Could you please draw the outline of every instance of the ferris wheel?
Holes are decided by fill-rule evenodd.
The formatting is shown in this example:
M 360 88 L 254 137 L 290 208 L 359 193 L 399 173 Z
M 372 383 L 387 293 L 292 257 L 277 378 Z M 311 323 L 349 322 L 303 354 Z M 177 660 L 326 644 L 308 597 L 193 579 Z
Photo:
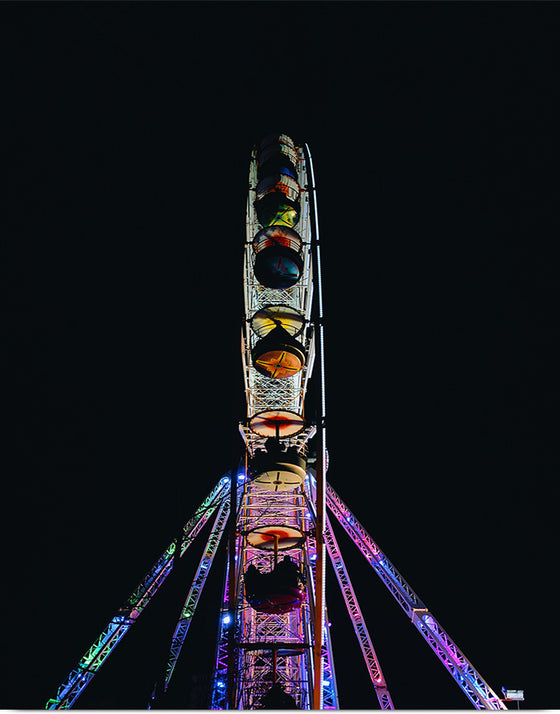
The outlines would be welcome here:
M 335 519 L 476 709 L 507 709 L 502 699 L 493 691 L 326 480 L 327 462 L 325 415 L 323 316 L 317 203 L 311 156 L 307 144 L 298 145 L 284 133 L 266 136 L 251 152 L 243 268 L 244 314 L 241 348 L 247 415 L 239 426 L 245 454 L 238 468 L 223 476 L 183 527 L 180 539 L 171 543 L 47 703 L 46 709 L 70 709 L 135 622 L 208 522 L 213 523 L 197 569 L 176 622 L 164 675 L 154 698 L 163 703 L 220 543 L 228 545 L 217 630 L 214 670 L 208 705 L 210 709 L 340 709 L 334 656 L 325 595 L 325 567 L 328 552 L 380 709 L 395 707 L 327 511 Z M 312 378 L 319 396 L 311 416 L 306 408 L 306 394 Z

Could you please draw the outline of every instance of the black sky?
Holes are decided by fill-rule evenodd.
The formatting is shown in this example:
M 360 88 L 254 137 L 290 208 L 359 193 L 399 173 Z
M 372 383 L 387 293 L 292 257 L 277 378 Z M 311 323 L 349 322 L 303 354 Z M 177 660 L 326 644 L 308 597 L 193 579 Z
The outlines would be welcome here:
M 560 11 L 557 3 L 450 3 L 288 2 L 86 3 L 0 4 L 6 202 L 3 246 L 5 353 L 4 637 L 0 707 L 40 709 L 232 461 L 245 408 L 238 341 L 242 315 L 241 268 L 249 153 L 253 143 L 268 130 L 283 130 L 311 147 L 316 172 L 324 277 L 329 480 L 490 685 L 526 689 L 526 708 L 556 708 L 557 585 L 558 407 L 558 50 Z M 394 701 L 399 708 L 462 708 L 467 701 L 349 542 L 348 561 Z M 199 551 L 185 565 L 118 649 L 80 701 L 81 707 L 143 708 L 158 672 Z M 343 708 L 376 708 L 376 701 L 333 584 L 331 617 Z M 175 707 L 194 705 L 192 673 L 205 675 L 214 647 L 216 571 L 173 692 Z

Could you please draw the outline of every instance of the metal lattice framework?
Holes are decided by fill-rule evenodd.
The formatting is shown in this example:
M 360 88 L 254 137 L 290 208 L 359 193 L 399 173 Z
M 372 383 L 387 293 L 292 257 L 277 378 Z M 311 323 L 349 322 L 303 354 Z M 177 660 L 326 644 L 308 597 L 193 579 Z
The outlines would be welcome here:
M 330 522 L 327 517 L 327 528 L 325 534 L 325 539 L 328 552 L 352 622 L 353 627 L 362 651 L 363 658 L 366 663 L 370 677 L 380 704 L 380 709 L 394 709 L 393 705 L 382 670 L 365 622 L 361 612 L 353 586 Z
M 283 685 L 284 691 L 292 696 L 300 709 L 310 709 L 312 700 L 312 665 L 311 658 L 314 593 L 312 584 L 314 576 L 313 564 L 316 558 L 314 538 L 308 538 L 303 549 L 290 551 L 290 555 L 304 574 L 309 585 L 306 600 L 301 608 L 285 614 L 258 613 L 246 603 L 243 594 L 243 574 L 251 563 L 262 572 L 269 572 L 273 566 L 274 554 L 251 546 L 247 541 L 247 535 L 263 526 L 294 527 L 304 533 L 313 533 L 314 516 L 303 488 L 287 494 L 261 490 L 246 482 L 238 514 L 236 558 L 237 563 L 235 617 L 231 619 L 226 587 L 224 593 L 222 624 L 216 654 L 216 682 L 213 689 L 212 709 L 225 708 L 227 673 L 227 628 L 235 626 L 237 645 L 234 670 L 235 707 L 241 709 L 258 708 L 260 700 L 271 686 L 271 661 L 274 656 L 277 681 Z M 339 709 L 329 631 L 325 627 L 325 666 L 323 670 L 323 709 Z
M 215 517 L 196 572 L 177 621 L 158 698 L 165 696 L 223 535 L 229 532 L 229 556 L 226 560 L 221 605 L 217 620 L 217 644 L 209 705 L 211 709 L 262 709 L 267 695 L 277 686 L 298 709 L 339 709 L 340 705 L 325 599 L 324 556 L 328 552 L 380 709 L 394 709 L 393 701 L 330 520 L 326 517 L 327 508 L 476 709 L 506 709 L 505 705 L 468 660 L 336 492 L 326 482 L 324 356 L 318 227 L 313 169 L 307 145 L 294 148 L 299 194 L 299 234 L 301 238 L 301 275 L 292 287 L 270 288 L 260 283 L 255 276 L 255 249 L 253 241 L 261 229 L 256 213 L 258 150 L 251 153 L 243 275 L 245 318 L 241 346 L 248 420 L 238 426 L 246 448 L 245 468 L 223 476 L 185 525 L 179 538 L 167 547 L 152 568 L 47 703 L 47 709 L 70 709 L 137 619 L 210 518 Z M 251 459 L 269 448 L 269 439 L 249 426 L 251 418 L 267 410 L 285 410 L 303 416 L 306 392 L 318 351 L 320 415 L 316 424 L 306 421 L 300 432 L 281 438 L 276 431 L 276 446 L 307 456 L 311 439 L 317 434 L 316 469 L 307 468 L 304 481 L 284 490 L 252 480 Z M 252 363 L 252 355 L 259 338 L 250 324 L 254 314 L 274 306 L 286 306 L 300 315 L 304 327 L 298 338 L 306 354 L 302 370 L 281 380 L 261 374 Z M 262 575 L 270 574 L 278 564 L 279 534 L 272 548 L 253 536 L 284 531 L 299 535 L 282 549 L 287 551 L 304 584 L 299 605 L 287 610 L 261 607 L 246 594 L 246 573 L 251 566 Z
M 254 273 L 254 261 L 253 240 L 261 227 L 257 219 L 255 207 L 257 180 L 257 157 L 255 149 L 251 157 L 249 176 L 249 187 L 246 218 L 246 241 L 244 255 L 243 277 L 245 312 L 245 325 L 242 335 L 242 357 L 248 417 L 266 409 L 286 409 L 300 413 L 304 412 L 304 401 L 308 380 L 312 373 L 315 356 L 314 331 L 311 316 L 313 293 L 312 266 L 312 233 L 309 196 L 305 188 L 308 184 L 308 173 L 303 148 L 298 148 L 298 174 L 299 186 L 304 187 L 301 198 L 301 213 L 297 231 L 303 240 L 302 251 L 303 265 L 302 276 L 295 285 L 289 288 L 272 289 L 259 284 Z M 258 339 L 250 325 L 250 319 L 258 311 L 272 305 L 285 305 L 298 311 L 305 319 L 307 328 L 301 338 L 306 351 L 306 364 L 303 370 L 289 379 L 275 380 L 259 374 L 252 364 L 251 351 Z M 242 435 L 251 454 L 263 441 L 246 427 L 241 426 Z M 311 434 L 308 432 L 298 439 L 298 446 L 311 438 Z
M 179 617 L 172 639 L 169 656 L 167 661 L 163 689 L 165 693 L 167 690 L 198 603 L 219 544 L 225 529 L 230 509 L 230 503 L 229 499 L 224 499 L 219 507 L 215 522 L 207 542 L 194 579 Z
M 58 689 L 55 697 L 48 700 L 46 709 L 66 709 L 72 706 L 128 631 L 135 623 L 172 570 L 177 556 L 182 557 L 223 499 L 227 497 L 229 490 L 229 478 L 224 476 L 185 525 L 180 542 L 173 541 L 157 560 L 149 572 L 101 633 Z
M 327 504 L 346 532 L 362 553 L 423 637 L 475 707 L 479 709 L 507 709 L 503 701 L 485 681 L 449 636 L 402 576 L 330 485 L 327 488 Z

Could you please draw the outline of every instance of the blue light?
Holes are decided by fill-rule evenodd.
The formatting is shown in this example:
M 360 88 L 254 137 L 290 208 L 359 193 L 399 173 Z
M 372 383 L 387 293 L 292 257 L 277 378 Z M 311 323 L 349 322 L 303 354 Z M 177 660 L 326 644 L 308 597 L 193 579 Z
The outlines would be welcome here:
M 225 614 L 227 615 L 224 615 L 223 620 L 222 620 L 224 624 L 229 624 L 231 621 L 231 617 L 229 614 Z

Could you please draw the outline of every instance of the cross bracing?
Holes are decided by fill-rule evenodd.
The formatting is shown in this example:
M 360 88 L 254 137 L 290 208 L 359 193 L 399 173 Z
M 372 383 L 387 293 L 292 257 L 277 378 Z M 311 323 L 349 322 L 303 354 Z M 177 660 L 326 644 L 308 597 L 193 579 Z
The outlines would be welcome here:
M 168 687 L 200 598 L 217 549 L 224 532 L 226 526 L 230 508 L 230 503 L 228 499 L 223 499 L 219 507 L 215 522 L 208 539 L 196 573 L 178 620 L 172 639 L 169 656 L 167 661 L 163 686 L 163 691 L 167 691 Z
M 324 606 L 324 613 L 323 632 L 321 658 L 321 682 L 322 686 L 321 697 L 321 705 L 323 709 L 340 709 L 337 682 L 335 670 L 334 658 L 327 605 Z M 315 587 L 316 579 L 315 567 L 317 554 L 316 541 L 314 534 L 310 533 L 306 543 L 306 572 L 310 590 L 310 607 L 314 616 L 314 605 L 316 601 Z M 311 512 L 315 515 L 315 510 L 311 506 Z M 309 505 L 309 500 L 307 496 L 306 501 Z
M 238 523 L 242 533 L 246 533 L 259 526 L 268 525 L 284 525 L 295 526 L 305 532 L 312 528 L 312 515 L 309 511 L 303 494 L 291 491 L 288 495 L 269 491 L 260 491 L 253 488 L 248 496 L 243 500 Z
M 327 485 L 327 502 L 330 509 L 346 532 L 365 557 L 390 592 L 471 702 L 478 709 L 507 709 L 501 698 L 494 692 L 441 626 L 391 562 L 331 486 Z
M 211 709 L 227 708 L 226 691 L 228 664 L 227 632 L 230 625 L 237 628 L 236 670 L 238 685 L 238 708 L 253 707 L 269 684 L 271 650 L 266 651 L 267 646 L 296 646 L 304 649 L 304 653 L 293 657 L 283 654 L 276 660 L 278 681 L 289 682 L 288 689 L 303 708 L 310 708 L 310 659 L 307 654 L 312 638 L 312 613 L 314 598 L 313 576 L 315 551 L 314 539 L 311 535 L 297 557 L 307 575 L 310 586 L 301 612 L 282 615 L 264 614 L 255 617 L 243 596 L 243 565 L 252 561 L 266 567 L 270 553 L 242 547 L 246 532 L 260 524 L 300 523 L 305 529 L 314 515 L 307 509 L 313 493 L 301 490 L 291 495 L 290 508 L 278 494 L 256 491 L 248 483 L 242 494 L 237 516 L 238 562 L 236 585 L 236 621 L 232 623 L 224 620 L 230 609 L 225 586 L 221 608 Z M 480 675 L 332 487 L 327 486 L 327 501 L 329 509 L 437 656 L 461 688 L 476 709 L 507 709 L 505 705 Z M 162 554 L 148 574 L 89 649 L 47 705 L 49 709 L 70 709 L 125 634 L 136 621 L 171 571 L 175 549 L 175 541 Z M 353 592 L 340 547 L 329 523 L 326 541 L 341 588 L 352 622 L 357 624 L 364 660 L 382 708 L 392 708 L 389 693 L 375 687 L 374 679 L 382 675 L 373 647 L 368 647 L 369 634 Z M 224 477 L 187 523 L 183 531 L 182 554 L 190 546 L 201 529 L 199 525 L 218 510 L 218 516 L 206 545 L 218 542 L 224 526 L 223 515 L 227 510 L 224 504 L 229 496 L 229 477 Z M 339 708 L 329 630 L 325 626 L 323 708 Z M 183 611 L 195 612 L 191 607 L 201 593 L 201 572 L 208 570 L 199 566 Z
M 327 516 L 327 526 L 325 534 L 325 541 L 331 562 L 333 566 L 356 635 L 362 651 L 362 655 L 365 662 L 380 705 L 380 709 L 394 709 L 386 682 L 365 621 L 362 613 L 336 538 L 329 520 Z
M 174 562 L 177 552 L 177 541 L 173 541 L 164 551 L 144 578 L 80 660 L 77 665 L 69 674 L 58 689 L 56 695 L 47 702 L 47 709 L 68 709 L 72 706 L 128 631 L 135 623 L 165 580 L 174 568 Z M 229 495 L 229 477 L 224 476 L 201 504 L 183 528 L 179 545 L 178 555 L 182 557 L 218 506 Z
M 301 571 L 307 573 L 307 597 L 301 608 L 284 614 L 255 612 L 244 600 L 241 588 L 238 593 L 236 622 L 240 624 L 238 630 L 234 688 L 240 708 L 255 708 L 271 685 L 271 659 L 274 658 L 274 680 L 284 684 L 284 690 L 294 698 L 299 708 L 311 709 L 312 691 L 312 662 L 311 655 L 313 610 L 314 606 L 313 567 L 315 556 L 314 538 L 307 539 L 303 548 L 290 550 L 290 556 Z M 236 552 L 239 572 L 245 572 L 249 565 L 254 565 L 262 572 L 268 572 L 273 566 L 274 557 L 273 552 L 250 546 L 247 542 L 247 535 L 260 527 L 289 526 L 297 528 L 303 533 L 311 533 L 315 515 L 309 510 L 308 501 L 302 489 L 286 494 L 263 491 L 248 482 L 241 501 L 237 523 L 238 539 Z M 322 679 L 324 690 L 323 709 L 339 708 L 329 631 L 325 630 L 324 656 L 326 661 Z M 217 652 L 217 660 L 222 656 L 223 648 Z M 218 700 L 214 698 L 213 709 Z
M 244 268 L 243 273 L 245 316 L 241 348 L 247 407 L 247 422 L 240 425 L 247 459 L 283 454 L 256 475 L 233 472 L 222 478 L 185 526 L 179 538 L 171 543 L 48 703 L 50 709 L 71 707 L 125 634 L 135 622 L 209 519 L 215 514 L 215 520 L 172 638 L 162 691 L 165 695 L 223 534 L 229 529 L 229 548 L 217 625 L 218 633 L 210 709 L 270 708 L 266 699 L 277 687 L 296 709 L 340 709 L 325 593 L 324 561 L 327 550 L 380 708 L 393 709 L 393 702 L 336 537 L 326 514 L 327 507 L 474 707 L 480 709 L 505 709 L 504 705 L 326 480 L 324 345 L 317 212 L 313 171 L 308 146 L 297 149 L 297 175 L 300 186 L 298 236 L 283 232 L 299 246 L 301 274 L 295 286 L 275 289 L 261 285 L 255 276 L 256 256 L 262 236 L 255 208 L 257 178 L 256 151 L 251 158 Z M 298 341 L 294 348 L 304 354 L 297 372 L 278 378 L 252 364 L 261 336 L 252 321 L 257 311 L 267 322 L 279 323 L 279 305 L 295 320 Z M 252 429 L 249 419 L 269 410 L 292 412 L 287 422 L 297 428 L 282 437 L 278 426 L 272 439 L 270 426 Z M 319 415 L 314 426 L 304 412 L 304 402 L 317 351 L 319 370 Z M 289 552 L 288 563 L 298 572 L 297 585 L 279 593 L 277 570 L 282 549 Z M 276 586 L 252 595 L 248 585 L 250 568 Z M 302 466 L 315 433 L 317 475 Z M 293 172 L 290 179 L 274 178 L 287 192 L 295 181 Z M 290 478 L 280 481 L 280 473 L 285 465 Z M 259 473 L 274 480 L 257 479 Z
M 242 356 L 248 417 L 266 409 L 283 409 L 303 413 L 305 396 L 315 357 L 314 332 L 311 322 L 311 314 L 313 294 L 311 229 L 309 201 L 306 191 L 308 181 L 306 163 L 301 149 L 298 165 L 299 183 L 302 188 L 301 211 L 298 230 L 303 242 L 302 248 L 303 266 L 302 276 L 295 286 L 288 288 L 272 289 L 262 285 L 256 280 L 253 269 L 255 258 L 251 243 L 260 228 L 254 208 L 257 182 L 256 153 L 252 155 L 250 165 L 249 193 L 247 204 L 247 238 L 244 257 L 244 272 L 245 326 L 242 335 Z M 256 312 L 272 305 L 284 305 L 295 309 L 304 317 L 306 326 L 300 338 L 306 353 L 306 363 L 302 371 L 286 379 L 275 380 L 262 376 L 252 365 L 251 352 L 258 339 L 251 328 L 250 321 Z M 258 437 L 247 430 L 244 436 L 248 449 L 252 453 L 259 443 Z
M 221 606 L 219 614 L 218 631 L 215 656 L 214 679 L 214 685 L 211 690 L 210 709 L 226 709 L 228 705 L 228 694 L 227 690 L 228 670 L 228 664 L 232 658 L 228 648 L 229 628 L 233 625 L 229 619 L 230 608 L 229 595 L 229 588 L 230 562 L 226 559 L 222 589 Z M 238 592 L 238 583 L 236 583 L 236 592 Z M 237 627 L 237 623 L 235 620 L 233 626 Z
M 274 681 L 288 683 L 287 692 L 293 697 L 301 708 L 308 708 L 310 697 L 309 685 L 310 647 L 310 622 L 309 603 L 305 602 L 301 608 L 285 613 L 256 612 L 246 604 L 242 592 L 238 600 L 239 643 L 237 674 L 235 684 L 243 708 L 254 708 L 270 687 L 271 663 L 274 658 Z M 301 493 L 281 494 L 262 490 L 247 483 L 241 505 L 238 523 L 238 562 L 241 572 L 245 572 L 250 564 L 263 573 L 273 569 L 275 557 L 272 551 L 250 546 L 247 542 L 247 535 L 260 527 L 291 526 L 304 532 L 311 527 L 311 517 Z M 300 569 L 304 571 L 304 551 L 293 550 L 289 553 Z M 278 657 L 279 650 L 288 653 Z

